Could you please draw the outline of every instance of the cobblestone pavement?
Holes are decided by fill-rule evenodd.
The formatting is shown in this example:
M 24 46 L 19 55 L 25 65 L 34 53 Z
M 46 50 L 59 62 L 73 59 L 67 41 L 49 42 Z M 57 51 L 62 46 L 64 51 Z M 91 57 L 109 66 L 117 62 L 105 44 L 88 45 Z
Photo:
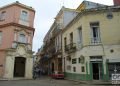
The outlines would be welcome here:
M 42 79 L 32 80 L 20 80 L 6 81 L 0 81 L 0 86 L 114 86 L 112 85 L 93 85 L 83 84 L 79 82 L 77 82 L 66 80 L 57 80 L 46 78 L 40 78 Z

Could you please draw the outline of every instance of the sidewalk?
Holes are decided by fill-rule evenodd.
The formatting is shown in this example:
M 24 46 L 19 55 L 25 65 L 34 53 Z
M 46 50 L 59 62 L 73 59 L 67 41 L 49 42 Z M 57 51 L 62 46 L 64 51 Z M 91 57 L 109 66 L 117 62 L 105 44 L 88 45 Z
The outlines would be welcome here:
M 12 80 L 10 81 L 21 80 L 37 80 L 46 79 L 50 79 L 50 77 L 48 76 L 39 76 L 41 77 L 35 79 L 31 78 L 33 79 L 25 78 L 10 78 L 12 79 L 4 78 L 0 78 L 0 81 L 8 81 Z
M 83 84 L 96 85 L 112 85 L 112 82 L 110 81 L 105 81 L 99 80 L 87 81 L 77 80 L 65 79 L 68 80 L 73 81 L 78 83 Z
M 0 78 L 0 81 L 8 81 L 8 79 Z
M 94 85 L 112 85 L 112 82 L 111 81 L 107 81 L 97 80 L 89 81 L 75 80 L 70 79 L 66 78 L 64 79 L 66 80 L 76 82 L 77 84 L 81 84 Z M 8 81 L 12 80 L 10 81 L 21 80 L 33 80 L 33 79 L 19 78 L 8 79 L 2 78 L 4 79 L 0 78 L 0 81 Z M 43 76 L 41 77 L 34 80 L 52 80 L 51 77 L 46 76 Z
M 31 80 L 33 79 L 21 78 L 14 78 L 10 79 L 4 78 L 0 78 L 0 81 L 8 81 L 13 80 L 11 81 L 20 80 Z

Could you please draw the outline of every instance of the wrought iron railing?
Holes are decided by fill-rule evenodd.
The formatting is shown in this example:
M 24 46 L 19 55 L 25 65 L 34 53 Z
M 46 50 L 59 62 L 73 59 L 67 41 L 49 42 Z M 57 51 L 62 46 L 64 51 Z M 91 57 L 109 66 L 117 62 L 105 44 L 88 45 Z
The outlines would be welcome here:
M 72 53 L 76 51 L 76 43 L 71 43 L 65 46 L 65 52 L 70 53 Z
M 96 37 L 92 37 L 94 38 L 91 38 L 91 44 L 100 44 L 101 42 L 100 38 Z

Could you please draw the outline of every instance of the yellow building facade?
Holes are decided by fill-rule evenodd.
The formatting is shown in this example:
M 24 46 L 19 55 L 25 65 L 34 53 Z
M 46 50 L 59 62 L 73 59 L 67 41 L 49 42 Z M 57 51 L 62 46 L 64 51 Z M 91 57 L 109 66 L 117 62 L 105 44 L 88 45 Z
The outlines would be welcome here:
M 111 79 L 111 75 L 117 70 L 116 72 L 119 73 L 120 57 L 120 13 L 119 7 L 115 6 L 110 6 L 112 7 L 104 8 L 106 7 L 102 7 L 99 9 L 90 9 L 82 11 L 65 27 L 62 33 L 62 39 L 63 65 L 63 69 L 67 78 L 77 80 L 109 80 Z

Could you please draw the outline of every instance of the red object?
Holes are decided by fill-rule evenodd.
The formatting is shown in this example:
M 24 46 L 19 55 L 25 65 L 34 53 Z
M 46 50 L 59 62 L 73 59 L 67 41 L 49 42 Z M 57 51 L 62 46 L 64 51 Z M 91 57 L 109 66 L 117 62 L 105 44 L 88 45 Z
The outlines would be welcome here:
M 120 5 L 120 0 L 113 0 L 115 6 L 116 5 Z
M 64 74 L 62 73 L 58 73 L 56 74 L 52 74 L 51 77 L 55 79 L 64 79 Z

